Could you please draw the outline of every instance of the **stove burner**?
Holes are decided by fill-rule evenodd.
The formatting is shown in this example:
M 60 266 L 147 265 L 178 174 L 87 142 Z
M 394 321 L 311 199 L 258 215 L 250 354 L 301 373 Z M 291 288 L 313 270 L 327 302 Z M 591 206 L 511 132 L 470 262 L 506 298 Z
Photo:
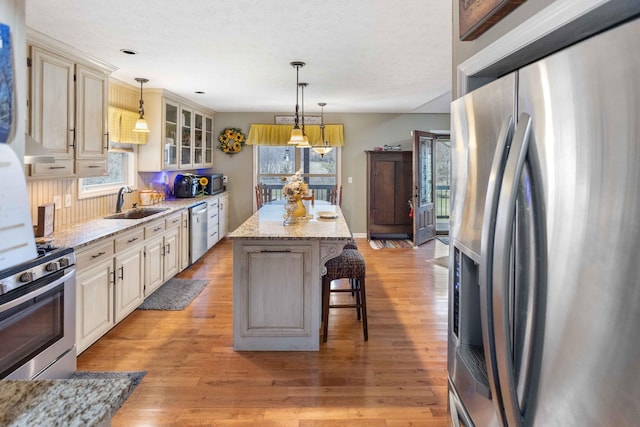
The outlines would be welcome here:
M 55 250 L 60 249 L 52 244 L 53 243 L 47 242 L 49 243 L 36 243 L 36 247 L 38 255 L 39 256 L 43 256 Z

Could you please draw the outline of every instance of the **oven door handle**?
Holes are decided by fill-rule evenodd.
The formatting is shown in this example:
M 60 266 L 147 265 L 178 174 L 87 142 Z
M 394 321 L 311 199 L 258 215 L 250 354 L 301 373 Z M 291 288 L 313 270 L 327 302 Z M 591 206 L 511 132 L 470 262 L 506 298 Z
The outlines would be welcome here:
M 38 295 L 42 294 L 57 287 L 62 284 L 66 281 L 72 279 L 75 274 L 75 267 L 65 270 L 64 275 L 50 283 L 44 286 L 38 288 L 7 303 L 3 305 L 3 311 L 10 309 L 19 305 L 31 299 Z

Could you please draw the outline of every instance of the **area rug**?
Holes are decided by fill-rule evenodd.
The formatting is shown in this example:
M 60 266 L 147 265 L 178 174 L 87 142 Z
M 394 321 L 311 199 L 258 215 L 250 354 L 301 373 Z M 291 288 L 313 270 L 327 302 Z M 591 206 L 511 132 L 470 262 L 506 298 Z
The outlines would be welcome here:
M 76 372 L 66 379 L 40 379 L 36 381 L 5 380 L 3 386 L 2 406 L 4 411 L 0 411 L 0 426 L 68 426 L 111 425 L 110 420 L 124 403 L 139 383 L 147 371 L 127 372 L 82 372 Z
M 435 238 L 441 242 L 446 245 L 449 245 L 449 236 L 438 236 Z
M 369 242 L 370 246 L 374 249 L 395 248 L 413 248 L 413 242 L 407 239 L 403 240 L 389 240 L 379 239 L 381 240 L 375 239 L 377 240 L 370 240 Z
M 95 380 L 95 389 L 99 389 L 105 392 L 110 388 L 114 391 L 108 393 L 109 397 L 103 404 L 111 406 L 111 413 L 109 419 L 113 416 L 139 384 L 147 372 L 145 371 L 133 371 L 111 372 L 101 371 L 97 372 L 87 371 L 75 371 L 69 378 L 69 380 Z M 93 387 L 87 387 L 88 390 Z
M 180 279 L 173 278 L 164 284 L 148 297 L 145 300 L 138 308 L 140 310 L 170 310 L 175 311 L 184 309 L 196 298 L 209 282 L 208 280 Z

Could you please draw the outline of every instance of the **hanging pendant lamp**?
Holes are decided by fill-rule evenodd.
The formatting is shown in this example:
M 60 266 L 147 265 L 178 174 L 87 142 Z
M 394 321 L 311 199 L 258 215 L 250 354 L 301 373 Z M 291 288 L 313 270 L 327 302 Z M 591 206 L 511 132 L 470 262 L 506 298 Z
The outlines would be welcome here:
M 146 121 L 144 118 L 144 104 L 143 100 L 142 91 L 143 83 L 147 83 L 149 80 L 145 78 L 136 78 L 134 79 L 140 83 L 140 94 L 139 117 L 136 122 L 133 132 L 145 133 L 149 133 L 150 130 Z
M 323 113 L 324 106 L 327 104 L 322 102 L 317 104 L 321 107 L 321 122 L 320 127 L 322 144 L 318 146 L 313 146 L 311 147 L 313 151 L 323 157 L 333 149 L 333 147 L 329 145 L 328 141 L 325 140 L 325 136 L 324 132 L 325 128 L 324 124 Z
M 299 143 L 296 148 L 311 148 L 311 145 L 309 144 L 309 140 L 305 132 L 305 126 L 304 103 L 304 91 L 305 87 L 309 85 L 309 83 L 298 83 L 301 88 L 301 92 L 302 110 L 301 108 L 302 116 L 302 128 L 303 142 Z
M 300 61 L 296 61 L 289 63 L 292 67 L 296 68 L 296 94 L 295 117 L 295 124 L 292 130 L 290 139 L 287 144 L 297 145 L 303 143 L 304 143 L 304 136 L 302 130 L 299 126 L 299 108 L 298 99 L 299 73 L 299 69 L 305 65 L 305 63 Z

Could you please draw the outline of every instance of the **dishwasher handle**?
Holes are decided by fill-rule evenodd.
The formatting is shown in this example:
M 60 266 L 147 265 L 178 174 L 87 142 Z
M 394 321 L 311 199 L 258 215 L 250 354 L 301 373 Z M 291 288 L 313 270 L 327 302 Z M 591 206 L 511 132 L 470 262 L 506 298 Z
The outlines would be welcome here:
M 200 215 L 207 212 L 207 203 L 205 202 L 203 202 L 190 208 L 192 216 L 193 215 Z

